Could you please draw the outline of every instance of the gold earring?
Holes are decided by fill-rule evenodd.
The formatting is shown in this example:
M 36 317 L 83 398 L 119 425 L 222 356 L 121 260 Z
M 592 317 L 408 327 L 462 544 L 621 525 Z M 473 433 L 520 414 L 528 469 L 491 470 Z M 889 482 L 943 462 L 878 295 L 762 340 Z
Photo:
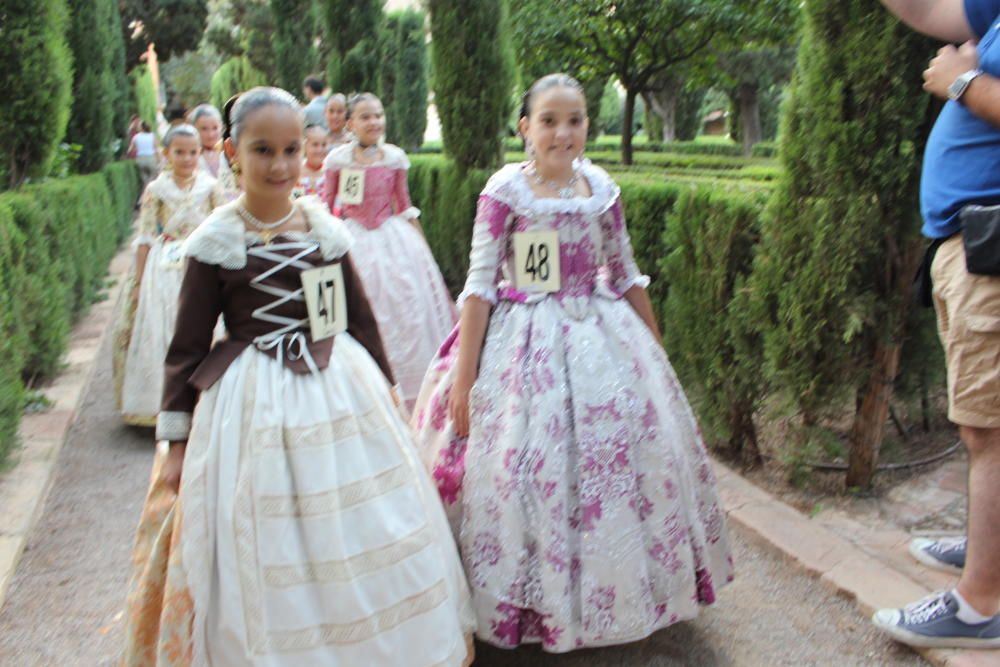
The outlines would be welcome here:
M 241 173 L 241 168 L 238 162 L 233 161 L 231 164 L 230 169 L 234 176 L 239 176 Z

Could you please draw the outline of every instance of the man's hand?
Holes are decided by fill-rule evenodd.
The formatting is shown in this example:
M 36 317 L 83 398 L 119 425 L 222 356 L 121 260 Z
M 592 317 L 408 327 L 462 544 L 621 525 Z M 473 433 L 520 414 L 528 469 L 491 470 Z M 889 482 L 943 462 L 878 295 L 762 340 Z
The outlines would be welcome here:
M 948 45 L 940 49 L 937 56 L 931 60 L 928 67 L 923 74 L 925 90 L 938 97 L 944 99 L 948 99 L 948 89 L 961 74 L 978 67 L 978 54 L 975 42 L 967 41 L 958 48 Z

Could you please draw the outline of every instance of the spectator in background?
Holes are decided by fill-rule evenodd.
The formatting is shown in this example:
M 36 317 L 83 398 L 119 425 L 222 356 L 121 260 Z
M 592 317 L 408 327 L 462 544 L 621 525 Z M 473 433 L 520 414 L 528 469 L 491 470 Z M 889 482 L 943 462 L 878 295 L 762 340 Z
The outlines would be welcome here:
M 313 76 L 308 76 L 303 82 L 303 95 L 307 102 L 304 108 L 304 126 L 319 125 L 326 127 L 325 112 L 326 98 L 323 94 L 324 90 L 324 83 L 319 77 Z
M 151 131 L 149 126 L 145 121 L 141 121 L 138 132 L 133 136 L 127 153 L 135 159 L 142 179 L 143 189 L 157 174 L 158 168 L 156 136 Z

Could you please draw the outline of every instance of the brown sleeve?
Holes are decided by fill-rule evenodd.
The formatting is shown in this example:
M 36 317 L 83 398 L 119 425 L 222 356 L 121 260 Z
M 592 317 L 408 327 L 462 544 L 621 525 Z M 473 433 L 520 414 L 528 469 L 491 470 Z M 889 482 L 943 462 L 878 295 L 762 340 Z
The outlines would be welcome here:
M 348 315 L 348 325 L 347 332 L 366 349 L 378 365 L 390 384 L 396 384 L 384 350 L 382 341 L 374 315 L 360 279 L 348 253 L 342 260 Z
M 198 390 L 188 382 L 194 372 L 210 351 L 218 317 L 222 310 L 222 292 L 217 266 L 188 258 L 180 292 L 175 329 L 165 360 L 165 372 L 160 421 L 163 426 L 164 415 L 170 415 L 174 423 L 185 421 L 181 415 L 190 415 L 194 410 L 198 397 Z M 160 439 L 187 439 L 173 436 L 179 435 L 175 429 L 168 429 L 170 437 Z

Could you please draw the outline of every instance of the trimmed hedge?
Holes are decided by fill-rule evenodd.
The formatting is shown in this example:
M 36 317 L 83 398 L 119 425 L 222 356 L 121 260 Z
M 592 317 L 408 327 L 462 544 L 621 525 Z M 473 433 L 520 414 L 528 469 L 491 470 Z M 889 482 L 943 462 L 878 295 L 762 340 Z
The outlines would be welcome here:
M 107 165 L 101 172 L 45 182 L 0 195 L 0 462 L 4 458 L 15 441 L 22 410 L 25 382 L 37 377 L 51 376 L 59 369 L 72 322 L 92 303 L 102 286 L 108 262 L 130 230 L 134 204 L 139 194 L 140 182 L 134 163 L 124 162 Z
M 752 438 L 753 412 L 758 398 L 752 340 L 744 333 L 743 310 L 735 305 L 751 268 L 767 193 L 750 188 L 720 188 L 717 182 L 700 186 L 625 172 L 614 176 L 620 187 L 637 265 L 653 279 L 649 293 L 665 335 L 664 344 L 705 428 L 709 443 L 732 456 L 740 456 L 739 447 L 749 427 Z M 465 280 L 477 197 L 491 172 L 473 169 L 463 177 L 456 166 L 442 156 L 412 156 L 409 183 L 414 204 L 422 209 L 422 224 L 431 249 L 453 294 L 460 291 Z

